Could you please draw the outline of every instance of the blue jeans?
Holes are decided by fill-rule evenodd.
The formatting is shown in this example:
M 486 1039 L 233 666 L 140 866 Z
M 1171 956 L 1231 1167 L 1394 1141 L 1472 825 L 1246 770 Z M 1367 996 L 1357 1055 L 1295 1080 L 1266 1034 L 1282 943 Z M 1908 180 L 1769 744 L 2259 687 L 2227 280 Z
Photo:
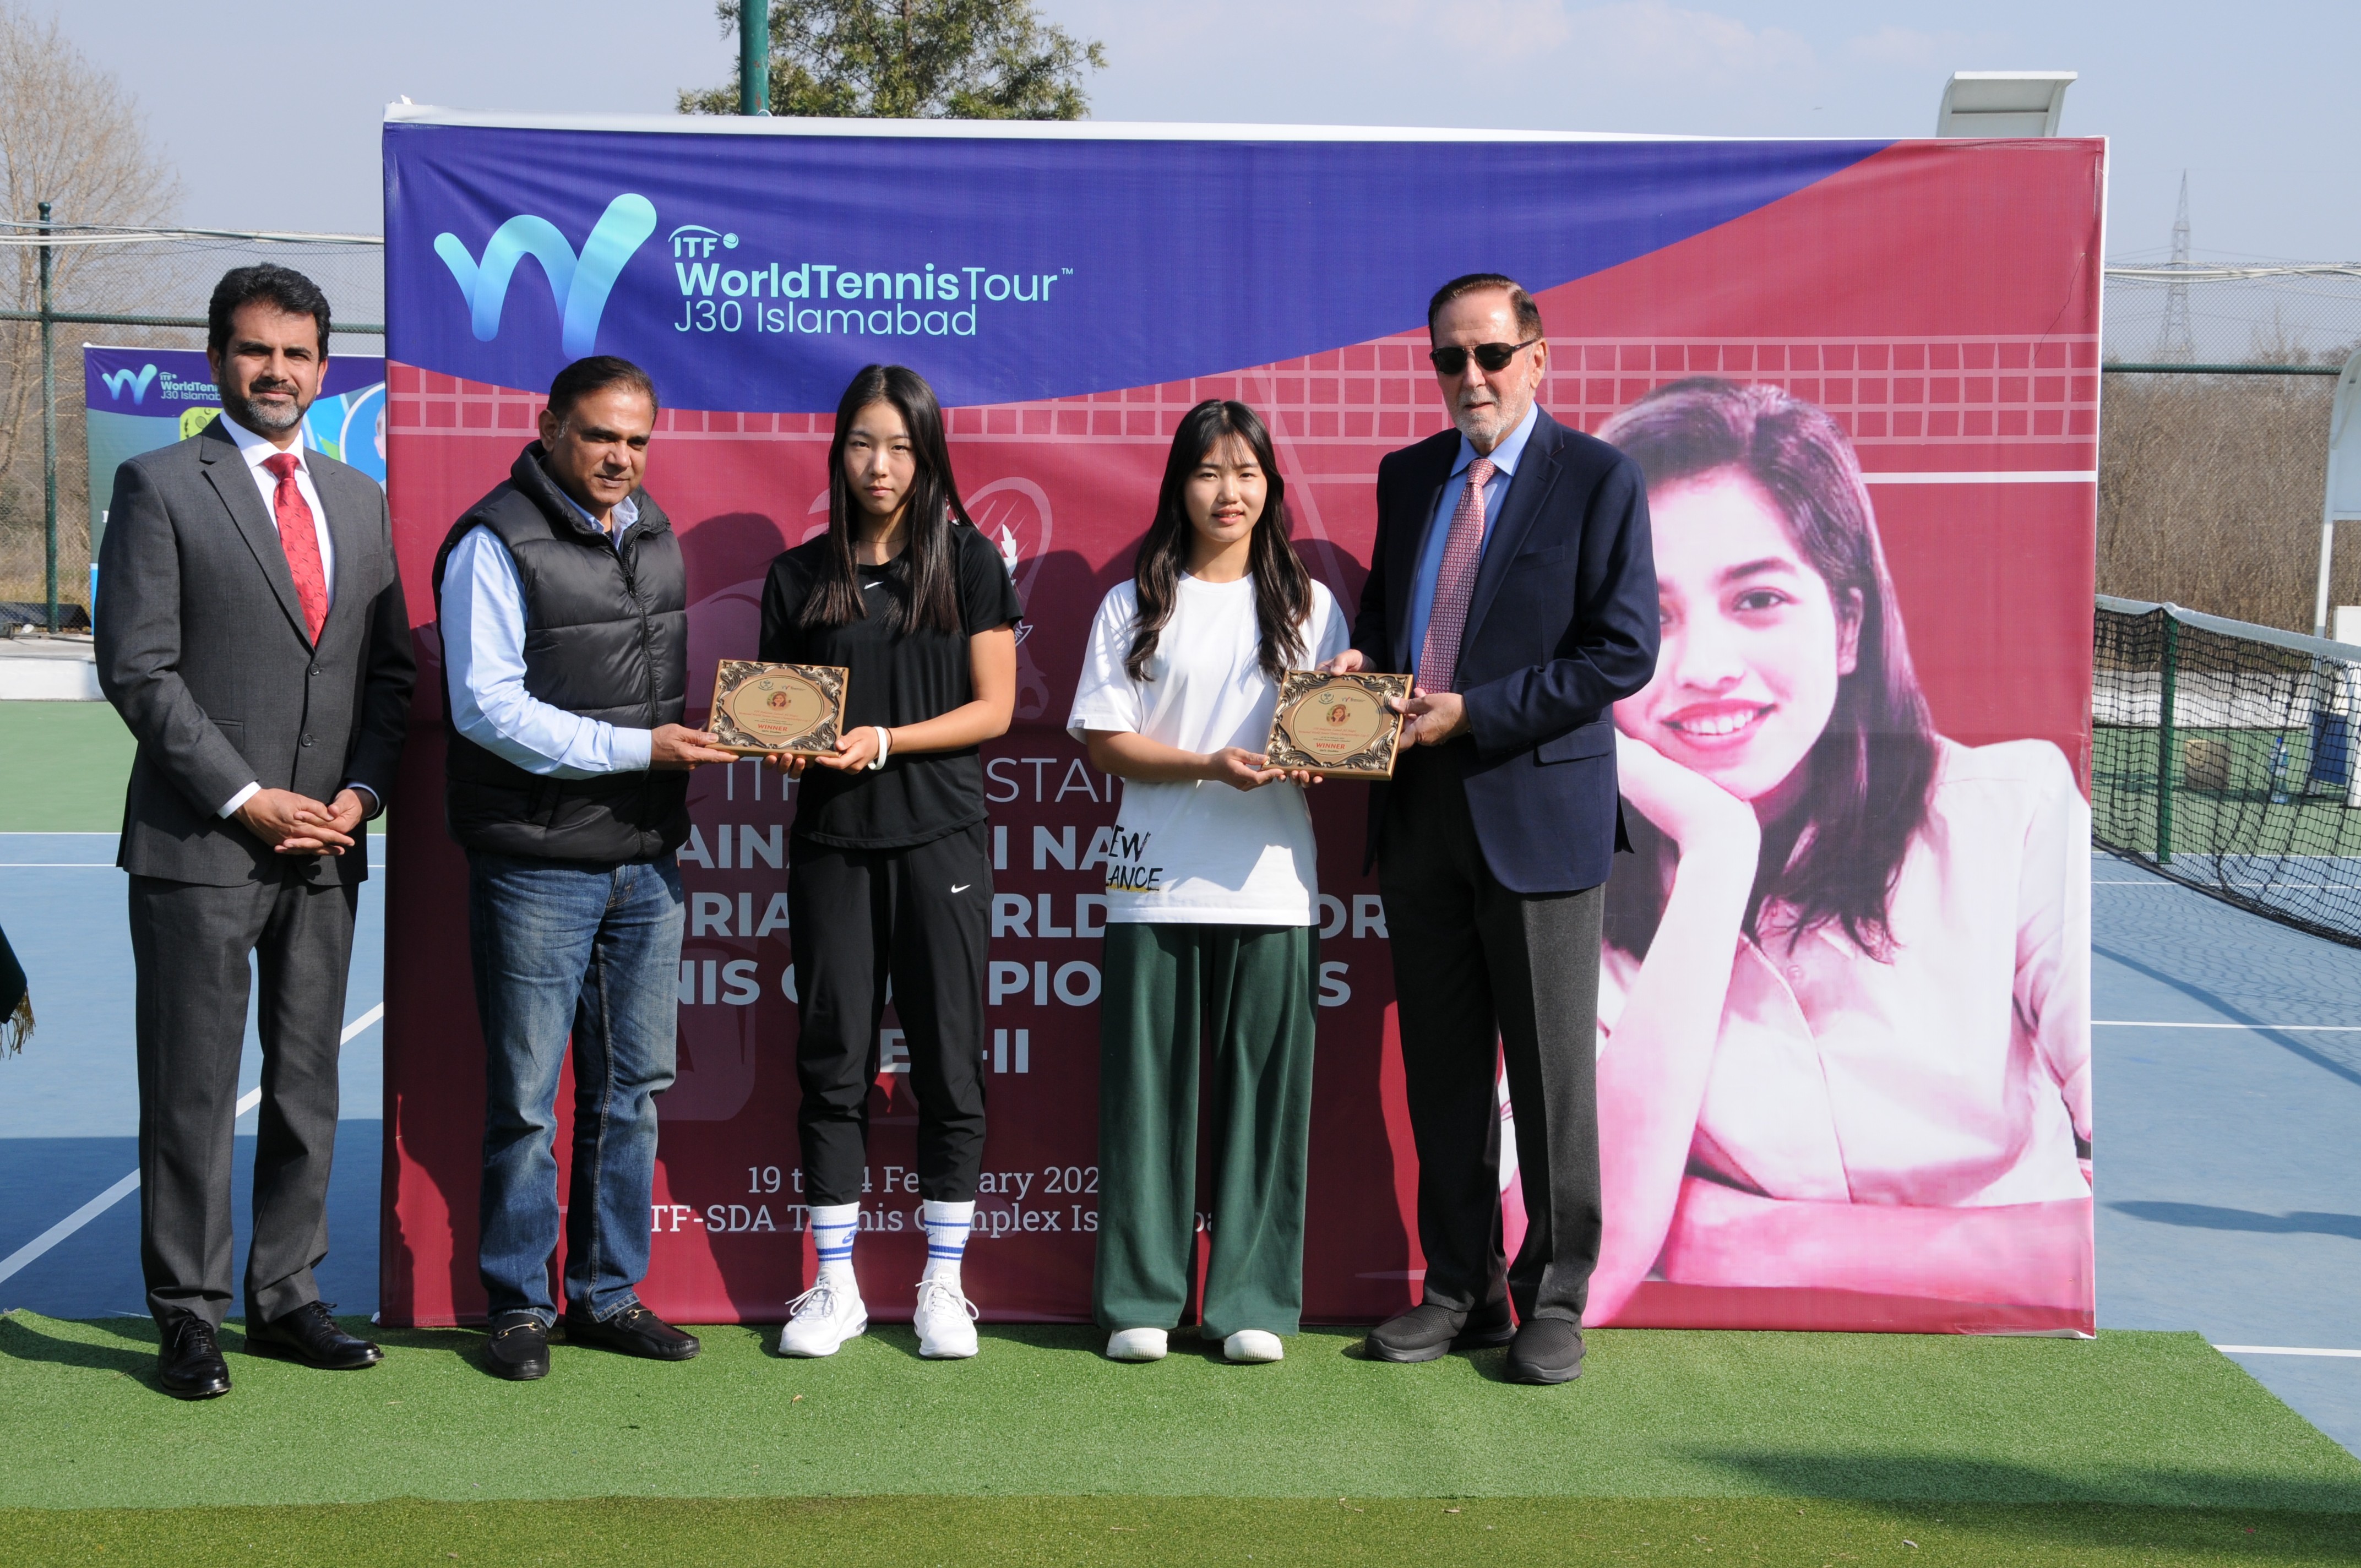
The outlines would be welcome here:
M 576 1075 L 573 1165 L 565 1223 L 567 1253 L 563 1292 L 569 1310 L 604 1321 L 631 1307 L 649 1259 L 652 1190 L 659 1128 L 653 1096 L 675 1082 L 679 957 L 685 924 L 682 885 L 673 859 L 598 867 L 469 851 L 471 961 L 487 1056 L 487 1107 L 480 1205 L 479 1273 L 493 1318 L 523 1310 L 554 1323 L 549 1275 L 560 1228 L 554 1143 L 555 1095 L 571 1030 Z

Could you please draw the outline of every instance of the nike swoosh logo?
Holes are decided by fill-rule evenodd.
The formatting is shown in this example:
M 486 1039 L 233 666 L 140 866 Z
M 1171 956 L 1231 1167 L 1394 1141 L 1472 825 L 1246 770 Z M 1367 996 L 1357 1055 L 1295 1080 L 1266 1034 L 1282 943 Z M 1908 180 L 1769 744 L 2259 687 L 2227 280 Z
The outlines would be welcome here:
M 959 884 L 951 887 L 950 891 L 954 894 L 967 890 L 972 884 Z
M 880 582 L 873 581 L 862 585 L 864 590 L 873 589 L 880 586 Z

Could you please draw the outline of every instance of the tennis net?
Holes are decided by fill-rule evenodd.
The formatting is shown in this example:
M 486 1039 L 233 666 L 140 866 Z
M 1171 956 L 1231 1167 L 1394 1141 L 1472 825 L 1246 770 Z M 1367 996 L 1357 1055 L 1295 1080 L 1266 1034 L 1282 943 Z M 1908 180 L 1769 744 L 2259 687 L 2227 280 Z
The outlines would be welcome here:
M 2361 947 L 2361 772 L 2356 772 L 2356 719 L 2361 719 L 2361 648 L 2214 617 L 2172 606 L 2098 596 L 2095 624 L 2092 779 L 2094 841 L 2188 886 L 2335 941 Z

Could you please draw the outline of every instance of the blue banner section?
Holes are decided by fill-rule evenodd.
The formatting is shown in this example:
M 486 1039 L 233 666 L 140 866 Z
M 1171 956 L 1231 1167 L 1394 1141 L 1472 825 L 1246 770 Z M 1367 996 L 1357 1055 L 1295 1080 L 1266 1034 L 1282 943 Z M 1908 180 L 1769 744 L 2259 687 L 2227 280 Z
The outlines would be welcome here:
M 116 466 L 129 458 L 194 435 L 221 412 L 220 396 L 204 354 L 196 351 L 84 345 L 85 398 L 91 542 L 93 561 L 104 530 Z M 382 485 L 386 478 L 384 360 L 377 356 L 340 356 L 328 360 L 320 394 L 306 413 L 303 444 L 352 465 Z
M 1147 385 L 1269 363 L 1415 328 L 1436 285 L 1470 270 L 1502 270 L 1537 291 L 1609 268 L 1725 223 L 1852 165 L 1886 143 L 1154 140 L 681 134 L 397 124 L 385 129 L 390 356 L 481 382 L 537 389 L 573 357 L 618 353 L 648 367 L 669 405 L 783 412 L 830 410 L 853 369 L 880 359 L 918 367 L 950 404 L 1027 400 Z

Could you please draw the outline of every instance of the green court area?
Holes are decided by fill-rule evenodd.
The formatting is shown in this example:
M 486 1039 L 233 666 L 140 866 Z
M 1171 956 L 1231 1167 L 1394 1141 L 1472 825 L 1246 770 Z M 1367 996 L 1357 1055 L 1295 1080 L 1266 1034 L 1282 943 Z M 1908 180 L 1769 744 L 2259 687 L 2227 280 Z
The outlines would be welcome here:
M 2312 739 L 2309 729 L 2176 728 L 2170 799 L 2171 853 L 2361 856 L 2361 810 L 2347 805 L 2347 790 L 2342 783 L 2311 781 Z M 2096 841 L 2151 854 L 2158 849 L 2158 734 L 2156 729 L 2103 725 L 2093 728 L 2092 799 Z
M 109 703 L 85 701 L 0 701 L 0 832 L 118 831 L 121 827 L 125 787 L 136 748 L 130 735 Z
M 2107 1332 L 2095 1341 L 1598 1331 L 1583 1379 L 1554 1390 L 1502 1383 L 1498 1352 L 1405 1367 L 1359 1360 L 1354 1333 L 1307 1332 L 1279 1366 L 1231 1367 L 1187 1341 L 1163 1364 L 1120 1366 L 1097 1357 L 1091 1330 L 991 1328 L 974 1362 L 920 1363 L 906 1329 L 881 1329 L 823 1363 L 778 1360 L 753 1327 L 711 1329 L 697 1362 L 660 1365 L 561 1344 L 544 1383 L 510 1386 L 478 1370 L 469 1331 L 382 1331 L 390 1359 L 368 1373 L 328 1375 L 243 1355 L 236 1326 L 226 1335 L 236 1388 L 220 1401 L 180 1405 L 151 1388 L 153 1329 L 135 1320 L 70 1323 L 18 1312 L 0 1321 L 0 1533 L 14 1562 L 218 1562 L 779 1563 L 817 1558 L 851 1563 L 1501 1562 L 1511 1552 L 1570 1563 L 1682 1561 L 1996 1563 L 2361 1562 L 2361 1465 L 2194 1335 Z

